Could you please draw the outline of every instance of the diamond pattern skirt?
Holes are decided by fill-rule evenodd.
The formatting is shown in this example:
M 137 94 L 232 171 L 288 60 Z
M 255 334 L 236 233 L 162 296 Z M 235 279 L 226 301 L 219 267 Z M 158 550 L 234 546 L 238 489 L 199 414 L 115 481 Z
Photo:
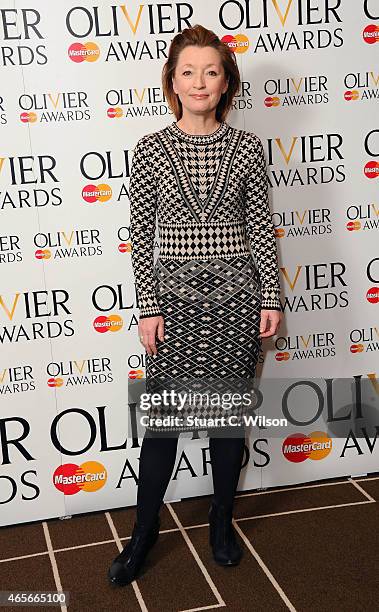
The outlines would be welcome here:
M 232 393 L 243 394 L 247 381 L 254 379 L 261 343 L 259 336 L 261 297 L 259 275 L 251 254 L 227 258 L 202 259 L 183 261 L 157 259 L 154 269 L 157 296 L 164 320 L 164 341 L 157 340 L 157 356 L 146 355 L 146 390 L 150 393 L 175 390 L 187 393 L 190 400 L 180 406 L 177 401 L 150 407 L 148 429 L 162 431 L 195 431 L 223 426 L 230 421 L 219 418 L 234 415 L 240 424 L 248 409 L 247 404 L 226 407 L 225 398 Z M 201 393 L 203 400 L 195 403 L 196 393 Z M 167 417 L 164 425 L 158 420 Z M 220 395 L 224 399 L 220 405 Z

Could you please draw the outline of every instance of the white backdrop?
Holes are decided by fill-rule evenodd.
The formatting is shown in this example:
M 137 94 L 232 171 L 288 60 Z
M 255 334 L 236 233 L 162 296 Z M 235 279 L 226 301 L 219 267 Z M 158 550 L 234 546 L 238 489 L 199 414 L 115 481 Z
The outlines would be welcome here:
M 0 9 L 0 134 L 0 261 L 1 265 L 0 318 L 1 363 L 0 370 L 0 525 L 135 504 L 140 440 L 131 440 L 127 430 L 128 378 L 144 375 L 144 357 L 137 335 L 138 316 L 130 257 L 128 181 L 133 148 L 140 137 L 175 121 L 161 90 L 161 73 L 171 39 L 187 25 L 202 24 L 214 30 L 235 51 L 243 83 L 228 121 L 231 125 L 255 132 L 263 141 L 267 159 L 273 219 L 277 230 L 284 320 L 277 338 L 265 340 L 258 373 L 264 379 L 318 379 L 324 393 L 323 378 L 366 379 L 377 398 L 379 269 L 378 237 L 379 205 L 377 194 L 379 143 L 377 104 L 379 95 L 376 47 L 379 30 L 379 12 L 376 0 L 268 0 L 160 3 L 116 5 L 106 0 L 97 7 L 88 0 L 58 2 L 52 8 L 46 0 L 2 1 Z M 325 428 L 327 405 L 318 419 L 311 401 L 295 406 L 287 435 L 269 438 L 262 427 L 251 429 L 239 489 L 281 485 L 378 470 L 378 419 L 374 413 L 368 428 L 364 413 L 355 419 L 345 410 L 343 421 L 353 420 L 355 429 L 336 439 Z M 180 441 L 176 467 L 165 500 L 210 493 L 212 486 L 207 439 Z M 307 453 L 287 445 L 296 440 L 323 440 L 325 449 Z M 114 331 L 99 332 L 95 325 L 112 317 Z M 69 484 L 72 475 L 83 475 L 81 484 Z M 277 396 L 278 416 L 282 413 L 281 396 Z

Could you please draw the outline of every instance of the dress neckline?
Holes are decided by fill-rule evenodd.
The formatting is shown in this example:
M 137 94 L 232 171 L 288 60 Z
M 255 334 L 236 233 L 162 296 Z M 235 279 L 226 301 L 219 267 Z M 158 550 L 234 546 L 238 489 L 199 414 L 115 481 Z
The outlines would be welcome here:
M 174 136 L 186 142 L 194 144 L 207 144 L 212 143 L 216 141 L 225 136 L 228 131 L 230 127 L 228 123 L 223 120 L 215 131 L 209 134 L 190 134 L 182 130 L 177 124 L 177 122 L 174 122 L 167 126 L 170 133 Z

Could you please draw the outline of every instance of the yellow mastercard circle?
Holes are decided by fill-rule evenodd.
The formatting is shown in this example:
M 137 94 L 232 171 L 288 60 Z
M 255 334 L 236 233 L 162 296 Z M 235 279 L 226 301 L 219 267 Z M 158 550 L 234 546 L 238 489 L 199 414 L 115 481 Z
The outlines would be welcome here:
M 97 200 L 101 202 L 104 202 L 109 200 L 112 196 L 112 190 L 110 186 L 106 184 L 99 184 L 97 187 L 99 195 L 97 196 Z
M 115 110 L 115 117 L 118 118 L 123 116 L 123 112 L 122 108 L 118 107 L 116 107 Z
M 96 491 L 100 489 L 105 485 L 107 478 L 107 472 L 103 464 L 95 461 L 89 461 L 82 463 L 80 467 L 85 475 L 85 479 L 83 481 L 83 485 L 80 487 L 82 491 L 88 492 L 92 492 Z
M 238 34 L 234 36 L 234 37 L 237 44 L 233 51 L 236 53 L 244 53 L 248 50 L 249 46 L 249 40 L 247 36 L 243 34 Z
M 118 331 L 123 327 L 123 319 L 118 315 L 112 315 L 108 316 L 108 321 L 112 323 L 111 324 L 108 330 L 113 332 Z
M 30 112 L 29 115 L 29 122 L 32 123 L 36 122 L 37 121 L 37 117 L 36 113 L 32 112 Z
M 324 432 L 320 431 L 315 431 L 311 433 L 310 432 L 309 437 L 311 440 L 318 448 L 312 449 L 309 458 L 313 460 L 319 460 L 323 459 L 328 455 L 329 455 L 332 449 L 332 441 L 330 437 Z
M 86 61 L 91 62 L 92 62 L 96 61 L 99 57 L 100 53 L 99 48 L 97 44 L 92 42 L 86 42 L 84 46 L 87 50 L 89 52 L 85 57 Z
M 43 257 L 44 259 L 48 259 L 51 258 L 51 251 L 48 249 L 44 249 L 43 252 Z

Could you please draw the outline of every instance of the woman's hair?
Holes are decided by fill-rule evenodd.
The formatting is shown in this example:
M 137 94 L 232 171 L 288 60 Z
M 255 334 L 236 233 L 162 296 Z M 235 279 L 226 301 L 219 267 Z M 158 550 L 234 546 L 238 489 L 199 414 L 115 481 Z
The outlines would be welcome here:
M 163 91 L 169 106 L 178 120 L 182 117 L 182 105 L 178 95 L 174 92 L 172 80 L 177 64 L 180 52 L 187 46 L 208 47 L 212 47 L 218 51 L 220 55 L 225 74 L 225 78 L 229 79 L 227 92 L 222 94 L 216 109 L 216 119 L 219 121 L 224 121 L 230 110 L 235 95 L 239 89 L 240 85 L 240 76 L 238 66 L 234 54 L 225 43 L 224 44 L 213 31 L 207 29 L 198 23 L 197 25 L 185 29 L 174 37 L 170 45 L 168 58 L 162 69 L 162 81 Z

